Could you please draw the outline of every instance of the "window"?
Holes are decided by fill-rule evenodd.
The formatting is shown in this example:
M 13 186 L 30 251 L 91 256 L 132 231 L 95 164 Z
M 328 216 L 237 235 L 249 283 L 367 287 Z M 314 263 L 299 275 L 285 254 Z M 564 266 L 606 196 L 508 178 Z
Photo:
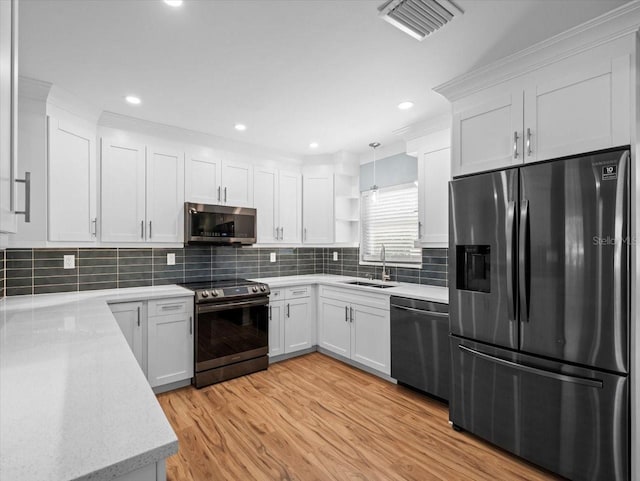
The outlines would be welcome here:
M 381 264 L 381 248 L 384 243 L 387 263 L 419 267 L 421 263 L 421 249 L 413 246 L 418 237 L 418 187 L 414 182 L 385 188 L 381 188 L 376 191 L 365 191 L 361 193 L 361 221 L 360 262 Z

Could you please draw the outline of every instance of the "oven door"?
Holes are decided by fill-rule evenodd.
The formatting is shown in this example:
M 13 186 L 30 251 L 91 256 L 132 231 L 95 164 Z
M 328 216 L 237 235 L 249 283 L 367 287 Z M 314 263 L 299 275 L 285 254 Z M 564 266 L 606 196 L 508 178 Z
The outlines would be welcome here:
M 240 301 L 230 301 L 213 304 L 196 305 L 195 368 L 196 373 L 262 356 L 268 354 L 268 296 Z

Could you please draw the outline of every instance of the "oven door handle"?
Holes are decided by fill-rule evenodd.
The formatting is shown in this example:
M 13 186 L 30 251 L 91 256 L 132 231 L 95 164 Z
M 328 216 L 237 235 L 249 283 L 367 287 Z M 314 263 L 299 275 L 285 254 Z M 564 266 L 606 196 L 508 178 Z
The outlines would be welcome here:
M 262 299 L 258 299 L 236 302 L 226 302 L 210 305 L 197 305 L 197 313 L 203 313 L 216 312 L 230 309 L 250 307 L 259 306 L 266 306 L 270 303 L 267 297 Z

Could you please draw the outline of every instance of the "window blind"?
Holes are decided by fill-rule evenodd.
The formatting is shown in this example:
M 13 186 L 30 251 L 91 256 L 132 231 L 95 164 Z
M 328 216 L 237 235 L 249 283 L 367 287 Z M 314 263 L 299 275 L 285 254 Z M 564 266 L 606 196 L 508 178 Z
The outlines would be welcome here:
M 414 182 L 385 188 L 381 188 L 376 191 L 365 191 L 361 193 L 361 225 L 360 254 L 362 262 L 381 262 L 381 248 L 384 243 L 387 263 L 414 265 L 421 265 L 421 249 L 413 246 L 418 237 L 418 188 Z

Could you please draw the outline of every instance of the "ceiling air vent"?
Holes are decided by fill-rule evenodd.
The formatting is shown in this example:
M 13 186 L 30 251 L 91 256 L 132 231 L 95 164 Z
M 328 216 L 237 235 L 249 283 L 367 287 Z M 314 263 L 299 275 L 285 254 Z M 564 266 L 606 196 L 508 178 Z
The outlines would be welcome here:
M 448 0 L 388 0 L 378 8 L 379 16 L 391 24 L 420 41 L 441 28 L 453 20 L 455 16 L 463 15 L 463 11 Z

